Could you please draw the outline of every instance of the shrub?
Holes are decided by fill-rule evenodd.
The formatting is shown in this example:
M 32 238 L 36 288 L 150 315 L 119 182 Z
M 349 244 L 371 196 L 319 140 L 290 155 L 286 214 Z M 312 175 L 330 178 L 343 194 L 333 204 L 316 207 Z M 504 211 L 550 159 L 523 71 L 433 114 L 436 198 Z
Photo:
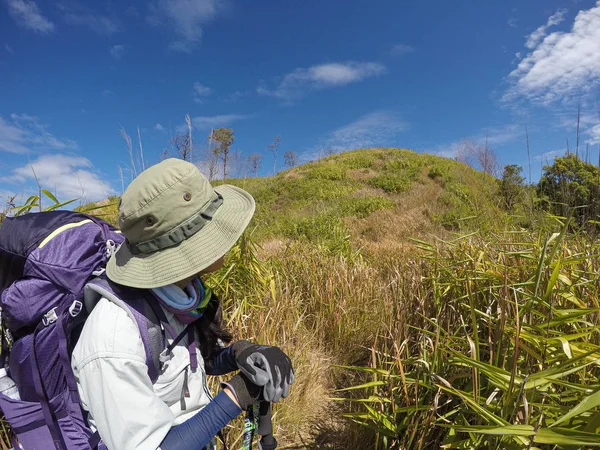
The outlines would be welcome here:
M 374 177 L 368 180 L 368 184 L 372 185 L 374 187 L 382 189 L 386 192 L 391 193 L 399 193 L 407 191 L 411 185 L 412 179 L 403 174 L 383 174 Z

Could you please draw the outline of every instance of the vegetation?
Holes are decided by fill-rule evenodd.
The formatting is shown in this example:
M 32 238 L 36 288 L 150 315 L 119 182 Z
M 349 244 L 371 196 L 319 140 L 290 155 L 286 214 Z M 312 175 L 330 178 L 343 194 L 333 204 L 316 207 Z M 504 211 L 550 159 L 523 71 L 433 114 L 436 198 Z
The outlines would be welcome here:
M 597 166 L 585 162 L 575 155 L 569 153 L 567 156 L 556 158 L 552 165 L 544 167 L 544 173 L 538 186 L 538 192 L 546 208 L 556 214 L 565 215 L 574 208 L 574 214 L 577 224 L 584 225 L 591 220 L 596 220 L 600 212 L 600 172 Z
M 598 211 L 583 207 L 595 188 L 590 177 L 576 178 L 590 190 L 570 199 L 580 199 L 557 212 L 552 205 L 559 203 L 544 176 L 536 192 L 524 183 L 519 166 L 507 166 L 501 180 L 455 161 L 398 149 L 369 149 L 338 154 L 264 178 L 224 180 L 248 190 L 256 199 L 257 211 L 248 232 L 231 251 L 224 268 L 207 280 L 223 298 L 228 325 L 237 336 L 282 346 L 294 361 L 297 377 L 290 397 L 275 407 L 275 433 L 283 448 L 360 449 L 580 449 L 599 446 L 600 408 L 600 338 L 597 327 L 600 310 L 599 245 L 585 229 L 583 221 L 598 221 Z M 115 224 L 117 198 L 94 212 Z M 231 449 L 239 447 L 240 421 L 230 426 L 226 438 Z M 560 168 L 546 167 L 546 179 L 566 179 Z M 571 160 L 564 170 L 583 167 L 586 174 L 591 168 Z

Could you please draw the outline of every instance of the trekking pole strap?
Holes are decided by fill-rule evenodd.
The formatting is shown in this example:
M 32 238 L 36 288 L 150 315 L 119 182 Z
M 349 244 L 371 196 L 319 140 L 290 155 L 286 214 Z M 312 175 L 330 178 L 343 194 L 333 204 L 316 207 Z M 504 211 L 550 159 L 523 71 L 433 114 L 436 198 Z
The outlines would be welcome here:
M 274 450 L 277 446 L 277 442 L 273 434 L 271 407 L 271 403 L 262 400 L 259 407 L 259 412 L 257 433 L 262 437 L 259 443 L 259 450 Z

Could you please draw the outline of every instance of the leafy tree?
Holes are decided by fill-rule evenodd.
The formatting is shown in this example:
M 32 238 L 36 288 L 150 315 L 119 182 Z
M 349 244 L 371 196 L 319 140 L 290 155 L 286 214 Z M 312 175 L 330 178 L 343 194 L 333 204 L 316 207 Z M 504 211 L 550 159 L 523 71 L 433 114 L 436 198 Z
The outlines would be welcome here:
M 507 165 L 504 167 L 502 179 L 500 185 L 500 190 L 506 209 L 512 210 L 523 194 L 525 186 L 525 181 L 521 174 L 523 169 L 517 165 Z
M 566 216 L 574 208 L 573 215 L 579 225 L 584 224 L 590 219 L 597 220 L 600 213 L 600 172 L 596 166 L 585 162 L 575 155 L 569 154 L 563 157 L 556 158 L 553 164 L 544 166 L 544 172 L 538 184 L 538 194 L 542 198 L 545 208 L 555 214 Z
M 221 127 L 222 128 L 217 129 L 212 132 L 212 140 L 216 141 L 217 144 L 214 149 L 214 153 L 223 160 L 223 178 L 227 178 L 227 164 L 229 153 L 230 148 L 233 143 L 235 138 L 233 129 Z
M 248 156 L 248 166 L 256 178 L 257 174 L 257 173 L 261 166 L 263 157 L 261 154 L 257 153 L 253 153 L 253 154 Z
M 285 164 L 290 168 L 291 168 L 297 165 L 297 156 L 295 151 L 294 150 L 290 150 L 285 152 L 284 157 Z

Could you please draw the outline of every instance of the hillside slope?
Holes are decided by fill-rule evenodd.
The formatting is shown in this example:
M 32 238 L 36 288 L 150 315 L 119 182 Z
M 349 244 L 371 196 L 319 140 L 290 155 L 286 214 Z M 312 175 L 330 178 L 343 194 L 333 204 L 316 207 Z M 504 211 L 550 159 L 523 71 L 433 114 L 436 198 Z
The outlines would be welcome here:
M 496 180 L 463 164 L 445 158 L 398 149 L 369 149 L 342 153 L 279 173 L 276 177 L 225 181 L 247 189 L 257 200 L 257 212 L 253 223 L 256 228 L 254 236 L 267 247 L 273 247 L 293 239 L 307 240 L 335 251 L 343 250 L 349 243 L 354 248 L 361 248 L 368 252 L 376 252 L 379 248 L 404 247 L 408 238 L 421 236 L 425 233 L 443 234 L 444 230 L 460 229 L 466 225 L 484 227 L 503 213 L 498 208 Z

